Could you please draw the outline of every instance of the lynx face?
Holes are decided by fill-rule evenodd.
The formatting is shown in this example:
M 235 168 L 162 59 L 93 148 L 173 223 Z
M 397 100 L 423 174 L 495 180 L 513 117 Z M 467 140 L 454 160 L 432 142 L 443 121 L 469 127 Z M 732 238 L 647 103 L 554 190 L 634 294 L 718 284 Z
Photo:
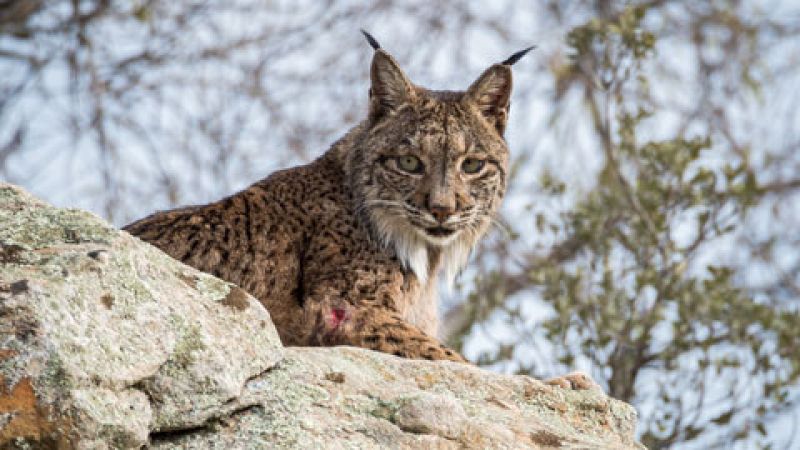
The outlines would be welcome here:
M 504 193 L 507 151 L 501 139 L 487 134 L 473 113 L 458 103 L 450 103 L 429 99 L 421 107 L 422 111 L 410 111 L 397 117 L 400 127 L 410 131 L 399 140 L 391 139 L 391 130 L 377 130 L 376 135 L 383 144 L 371 156 L 370 167 L 376 188 L 367 190 L 366 196 L 371 212 L 381 210 L 385 218 L 399 227 L 407 227 L 430 245 L 444 247 L 461 238 L 482 234 Z
M 441 257 L 446 274 L 451 280 L 464 265 L 471 249 L 488 228 L 505 192 L 508 151 L 502 135 L 506 121 L 511 84 L 510 67 L 501 65 L 492 66 L 465 92 L 431 91 L 412 85 L 389 55 L 379 49 L 373 61 L 370 116 L 365 137 L 354 150 L 349 164 L 353 188 L 358 198 L 359 209 L 383 243 L 393 246 L 399 258 L 424 282 L 428 276 L 429 254 L 435 250 Z

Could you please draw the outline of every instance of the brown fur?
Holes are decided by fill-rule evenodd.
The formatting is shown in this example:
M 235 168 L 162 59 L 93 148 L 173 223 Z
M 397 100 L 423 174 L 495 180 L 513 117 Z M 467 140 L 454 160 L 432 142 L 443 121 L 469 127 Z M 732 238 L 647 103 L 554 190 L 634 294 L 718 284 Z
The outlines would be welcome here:
M 313 163 L 275 173 L 238 193 L 211 204 L 160 212 L 127 226 L 125 230 L 158 247 L 180 261 L 239 285 L 262 301 L 270 313 L 285 345 L 353 345 L 411 358 L 463 360 L 461 356 L 436 341 L 436 275 L 442 270 L 451 280 L 464 265 L 470 250 L 489 226 L 505 192 L 508 152 L 502 135 L 506 123 L 511 85 L 510 66 L 492 65 L 466 92 L 434 92 L 412 85 L 388 54 L 378 49 L 372 62 L 369 116 Z M 422 164 L 418 174 L 400 165 L 400 157 L 413 157 Z M 465 157 L 483 161 L 480 171 L 466 174 Z

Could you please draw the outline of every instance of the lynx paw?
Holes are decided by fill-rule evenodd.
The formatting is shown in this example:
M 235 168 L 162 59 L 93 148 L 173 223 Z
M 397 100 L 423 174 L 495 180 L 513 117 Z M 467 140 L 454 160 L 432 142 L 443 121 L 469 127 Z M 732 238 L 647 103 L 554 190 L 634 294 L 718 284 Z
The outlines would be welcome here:
M 582 372 L 576 371 L 564 376 L 552 378 L 544 381 L 546 384 L 572 390 L 599 390 L 600 386 L 593 381 L 590 376 Z

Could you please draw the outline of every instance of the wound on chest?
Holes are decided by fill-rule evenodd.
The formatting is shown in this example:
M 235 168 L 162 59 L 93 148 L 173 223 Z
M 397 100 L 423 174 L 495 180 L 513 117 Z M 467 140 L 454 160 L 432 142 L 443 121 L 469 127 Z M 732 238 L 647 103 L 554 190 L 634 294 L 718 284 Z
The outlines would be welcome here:
M 349 315 L 347 310 L 343 308 L 334 308 L 330 311 L 328 320 L 330 328 L 338 328 L 343 322 L 347 320 Z

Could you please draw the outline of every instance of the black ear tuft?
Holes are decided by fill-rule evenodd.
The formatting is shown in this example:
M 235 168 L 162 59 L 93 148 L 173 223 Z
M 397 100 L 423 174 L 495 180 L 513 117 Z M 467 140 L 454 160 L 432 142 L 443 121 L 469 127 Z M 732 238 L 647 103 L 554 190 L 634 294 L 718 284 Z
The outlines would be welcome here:
M 364 30 L 362 28 L 360 31 L 366 38 L 371 47 L 375 50 L 379 50 L 381 48 L 379 43 L 378 43 L 374 37 Z
M 530 51 L 536 47 L 535 45 L 527 48 L 523 50 L 517 52 L 512 55 L 500 64 L 511 66 L 517 62 Z

